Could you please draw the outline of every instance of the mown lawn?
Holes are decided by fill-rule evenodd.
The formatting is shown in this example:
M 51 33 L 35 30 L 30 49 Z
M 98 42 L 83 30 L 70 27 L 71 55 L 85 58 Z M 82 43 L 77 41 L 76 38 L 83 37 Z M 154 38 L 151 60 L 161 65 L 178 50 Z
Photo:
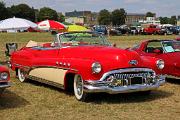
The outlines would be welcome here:
M 100 94 L 96 94 L 90 99 L 88 103 L 79 102 L 74 98 L 73 94 L 67 93 L 59 89 L 50 86 L 35 82 L 31 81 L 26 83 L 20 83 L 15 77 L 14 72 L 11 71 L 11 78 L 13 85 L 5 91 L 0 100 L 0 120 L 65 120 L 109 120 L 130 119 L 137 120 L 141 119 L 144 120 L 148 119 L 149 120 L 176 120 L 180 119 L 180 81 L 174 80 L 169 80 L 165 85 L 154 91 L 149 96 L 137 94 L 120 94 L 116 95 Z M 41 42 L 49 42 L 52 40 L 52 36 L 47 33 L 22 33 L 14 34 L 0 33 L 0 42 L 1 54 L 0 61 L 5 62 L 4 51 L 5 50 L 4 46 L 6 42 L 18 42 L 19 46 L 23 46 L 30 40 L 35 40 Z M 128 36 L 110 37 L 111 42 L 116 43 L 118 47 L 126 48 L 138 43 L 143 40 L 148 39 L 172 39 L 176 36 L 159 36 L 151 35 L 149 36 Z

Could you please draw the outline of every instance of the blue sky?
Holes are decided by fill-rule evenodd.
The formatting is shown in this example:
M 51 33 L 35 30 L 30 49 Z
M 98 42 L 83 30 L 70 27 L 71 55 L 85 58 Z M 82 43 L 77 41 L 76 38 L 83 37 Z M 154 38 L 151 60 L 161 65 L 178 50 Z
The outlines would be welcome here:
M 32 6 L 35 8 L 40 8 L 45 6 L 54 9 L 59 12 L 66 12 L 76 10 L 90 10 L 96 12 L 97 12 L 103 9 L 107 9 L 111 11 L 118 8 L 123 8 L 129 13 L 145 13 L 149 11 L 157 13 L 157 16 L 165 16 L 169 17 L 173 15 L 180 15 L 180 0 L 0 0 L 0 1 L 4 1 L 6 4 L 6 6 L 17 5 L 15 4 L 25 3 L 32 7 Z

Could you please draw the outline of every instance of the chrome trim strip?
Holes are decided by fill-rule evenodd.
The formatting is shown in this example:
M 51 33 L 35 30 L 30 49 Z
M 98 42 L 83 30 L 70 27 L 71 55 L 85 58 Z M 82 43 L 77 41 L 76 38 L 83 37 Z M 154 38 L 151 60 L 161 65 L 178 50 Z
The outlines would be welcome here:
M 31 70 L 37 68 L 54 68 L 67 70 L 71 70 L 77 72 L 78 72 L 78 70 L 70 68 L 66 68 L 57 66 L 48 66 L 44 65 L 38 66 L 28 67 L 30 66 L 25 66 L 18 64 L 14 63 L 14 65 L 18 66 Z
M 143 91 L 153 90 L 158 88 L 160 86 L 158 82 L 156 85 L 145 85 L 147 84 L 143 85 L 138 85 L 128 86 L 116 87 L 112 88 L 107 86 L 95 87 L 88 85 L 84 85 L 84 87 L 83 87 L 85 92 L 91 93 L 104 92 L 111 94 L 124 93 L 134 92 Z

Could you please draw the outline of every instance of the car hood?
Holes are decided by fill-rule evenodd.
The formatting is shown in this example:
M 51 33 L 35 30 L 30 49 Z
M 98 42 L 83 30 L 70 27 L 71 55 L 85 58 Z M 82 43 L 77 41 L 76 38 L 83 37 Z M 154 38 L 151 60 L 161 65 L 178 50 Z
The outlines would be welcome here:
M 115 62 L 121 63 L 123 62 L 126 66 L 126 68 L 129 63 L 130 60 L 135 60 L 139 62 L 137 63 L 141 63 L 141 59 L 139 55 L 136 52 L 113 47 L 101 46 L 80 46 L 76 47 L 72 47 L 62 48 L 61 52 L 61 56 L 62 54 L 64 58 L 74 58 L 85 59 L 89 59 L 100 62 L 112 62 L 117 63 Z

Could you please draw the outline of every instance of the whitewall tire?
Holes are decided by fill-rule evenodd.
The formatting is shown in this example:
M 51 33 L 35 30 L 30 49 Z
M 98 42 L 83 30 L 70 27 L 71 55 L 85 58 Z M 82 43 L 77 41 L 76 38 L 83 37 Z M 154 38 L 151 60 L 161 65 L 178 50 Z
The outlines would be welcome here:
M 19 69 L 18 70 L 18 78 L 20 82 L 25 82 L 26 80 L 25 74 L 23 70 Z
M 77 100 L 82 101 L 86 101 L 87 97 L 88 94 L 84 92 L 83 85 L 83 80 L 81 76 L 77 74 L 76 74 L 74 78 L 74 85 L 73 83 L 74 90 L 74 94 Z

